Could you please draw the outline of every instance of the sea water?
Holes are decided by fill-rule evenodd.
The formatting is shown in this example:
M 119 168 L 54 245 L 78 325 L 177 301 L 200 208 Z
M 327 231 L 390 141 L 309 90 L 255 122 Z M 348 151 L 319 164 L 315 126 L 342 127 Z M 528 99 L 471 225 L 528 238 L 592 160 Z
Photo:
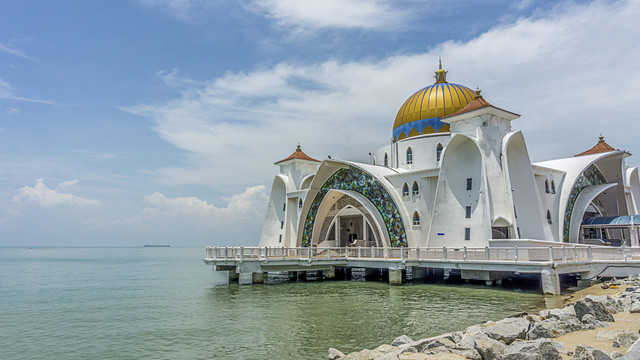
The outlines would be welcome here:
M 403 333 L 417 339 L 457 330 L 488 320 L 496 320 L 520 311 L 535 310 L 546 306 L 542 295 L 478 286 L 455 286 L 420 284 L 392 286 L 382 282 L 341 281 L 293 282 L 274 285 L 213 285 L 217 278 L 211 267 L 203 264 L 204 249 L 196 248 L 0 248 L 0 359 L 324 359 L 330 346 L 347 353 L 388 343 Z

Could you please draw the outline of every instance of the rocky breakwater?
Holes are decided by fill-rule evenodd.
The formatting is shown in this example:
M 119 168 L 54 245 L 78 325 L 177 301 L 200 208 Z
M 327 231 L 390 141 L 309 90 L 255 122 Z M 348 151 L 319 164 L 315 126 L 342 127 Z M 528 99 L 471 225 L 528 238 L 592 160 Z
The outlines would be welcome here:
M 618 359 L 629 360 L 640 360 L 640 342 L 638 333 L 640 326 L 640 277 L 630 278 L 623 280 L 616 280 L 603 284 L 603 287 L 619 288 L 614 295 L 589 295 L 559 309 L 544 310 L 537 314 L 522 313 L 496 322 L 491 321 L 478 325 L 470 326 L 464 330 L 415 341 L 405 335 L 398 337 L 389 345 L 382 345 L 374 349 L 350 353 L 346 355 L 335 349 L 329 349 L 329 359 L 358 360 L 460 360 L 468 359 L 479 360 L 561 360 L 565 359 L 596 360 Z

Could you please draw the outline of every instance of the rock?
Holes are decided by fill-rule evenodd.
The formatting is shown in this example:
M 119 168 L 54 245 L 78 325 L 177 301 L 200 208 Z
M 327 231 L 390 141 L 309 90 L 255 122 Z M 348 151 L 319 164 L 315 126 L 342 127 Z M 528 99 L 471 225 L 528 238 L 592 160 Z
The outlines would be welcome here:
M 541 338 L 554 338 L 574 331 L 581 330 L 583 326 L 576 317 L 567 317 L 563 320 L 560 320 L 553 318 L 536 323 L 533 324 L 526 336 L 528 340 L 533 340 Z
M 362 350 L 362 351 L 350 353 L 340 359 L 342 360 L 372 360 L 381 358 L 386 355 L 382 353 L 377 351 L 364 349 L 366 350 Z
M 396 347 L 401 345 L 406 344 L 413 342 L 413 340 L 409 337 L 405 335 L 402 335 L 393 340 L 394 341 L 390 345 Z
M 610 325 L 597 319 L 591 314 L 585 314 L 582 321 L 584 330 L 585 329 L 591 330 L 593 329 L 603 327 L 607 327 Z
M 397 352 L 398 350 L 398 348 L 390 345 L 384 344 L 379 346 L 373 351 L 377 351 L 385 354 L 388 353 L 393 352 Z
M 625 356 L 624 355 L 624 354 L 615 351 L 609 354 L 609 356 L 613 359 L 619 359 Z
M 640 313 L 640 302 L 633 302 L 630 308 L 630 312 L 633 313 Z
M 634 342 L 638 340 L 639 336 L 635 333 L 630 331 L 625 331 L 620 333 L 614 338 L 613 345 L 614 348 L 623 347 L 629 347 L 634 344 Z
M 495 340 L 501 341 L 508 345 L 512 343 L 516 339 L 525 339 L 525 338 L 530 326 L 530 322 L 525 318 L 519 317 L 517 318 L 507 318 L 494 323 L 488 323 L 482 326 L 481 330 L 491 338 Z
M 596 340 L 612 340 L 614 339 L 624 331 L 621 330 L 612 330 L 604 331 L 606 330 L 601 330 L 596 332 Z
M 614 314 L 620 311 L 622 311 L 622 309 L 617 301 L 612 298 L 612 297 L 607 295 L 599 296 L 591 295 L 587 295 L 586 298 L 587 298 L 600 303 L 604 305 L 607 310 L 611 313 Z
M 459 342 L 463 334 L 459 332 L 455 332 L 453 333 L 449 333 L 442 335 L 430 338 L 422 339 L 398 346 L 401 349 L 406 349 L 411 348 L 415 349 L 415 353 L 420 353 L 424 351 L 430 343 L 433 343 L 431 346 L 432 347 L 440 346 L 434 343 L 432 342 L 437 341 L 441 341 L 440 345 L 452 343 L 454 344 Z
M 602 285 L 601 283 L 601 288 L 604 289 L 609 289 L 609 285 L 605 283 L 603 283 Z
M 460 356 L 464 359 L 475 360 L 482 360 L 481 356 L 475 349 L 461 348 L 452 348 L 445 346 L 440 346 L 436 347 L 430 348 L 422 352 L 426 355 L 431 355 L 440 356 L 445 355 L 449 356 L 454 355 Z
M 582 321 L 582 319 L 587 313 L 594 315 L 598 320 L 602 321 L 613 322 L 614 319 L 612 315 L 602 303 L 593 300 L 588 297 L 577 301 L 574 306 L 577 318 Z
M 455 354 L 439 354 L 435 355 L 419 354 L 414 354 L 406 353 L 408 354 L 403 354 L 399 356 L 399 360 L 468 360 L 463 356 Z
M 459 345 L 475 349 L 480 355 L 483 360 L 488 360 L 499 359 L 501 355 L 506 347 L 504 343 L 491 338 L 478 327 L 473 326 L 467 329 L 461 339 Z
M 541 310 L 540 315 L 546 318 L 553 318 L 560 319 L 568 315 L 571 316 L 576 316 L 575 310 L 573 305 L 568 305 L 563 308 L 559 309 Z
M 603 351 L 586 346 L 581 345 L 577 345 L 574 351 L 572 360 L 611 360 L 611 357 L 606 354 Z
M 433 359 L 426 355 L 419 353 L 405 353 L 398 356 L 398 359 L 407 360 L 426 360 Z
M 630 286 L 625 289 L 625 292 L 635 292 L 639 290 L 640 290 L 640 287 L 636 286 Z
M 630 312 L 633 304 L 631 298 L 625 298 L 627 297 L 623 298 L 619 298 L 618 301 L 619 304 L 622 309 L 622 311 L 626 312 Z
M 501 359 L 504 360 L 562 360 L 560 353 L 559 353 L 550 340 L 545 339 L 539 339 L 531 341 L 516 341 L 505 349 Z
M 624 357 L 620 359 L 627 360 L 636 360 L 640 359 L 640 339 L 633 344 L 627 352 Z
M 479 339 L 475 341 L 475 349 L 479 354 L 483 360 L 495 360 L 500 359 L 506 347 L 502 342 L 497 341 L 490 338 L 484 339 Z
M 333 360 L 340 359 L 345 357 L 345 354 L 336 349 L 332 348 L 329 348 L 329 357 L 328 355 L 329 360 Z

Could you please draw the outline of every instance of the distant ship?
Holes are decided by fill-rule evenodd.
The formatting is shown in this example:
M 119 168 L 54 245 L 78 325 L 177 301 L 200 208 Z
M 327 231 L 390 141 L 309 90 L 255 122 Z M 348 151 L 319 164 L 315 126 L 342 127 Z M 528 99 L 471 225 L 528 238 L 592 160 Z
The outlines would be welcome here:
M 145 244 L 144 247 L 170 247 L 170 245 L 166 245 L 152 244 Z

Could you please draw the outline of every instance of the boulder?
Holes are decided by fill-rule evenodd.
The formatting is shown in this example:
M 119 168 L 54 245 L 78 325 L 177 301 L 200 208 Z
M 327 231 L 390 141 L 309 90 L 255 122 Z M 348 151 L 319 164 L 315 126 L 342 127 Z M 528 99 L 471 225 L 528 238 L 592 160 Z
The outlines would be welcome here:
M 574 306 L 577 318 L 581 321 L 585 314 L 591 314 L 601 321 L 613 322 L 614 320 L 613 316 L 602 303 L 593 300 L 588 297 L 577 301 Z
M 393 341 L 391 344 L 391 346 L 395 346 L 395 347 L 413 342 L 413 340 L 409 337 L 406 335 L 402 335 L 393 340 Z
M 631 331 L 625 331 L 620 333 L 614 338 L 613 345 L 614 348 L 623 347 L 629 347 L 633 345 L 638 339 L 639 338 L 638 334 Z
M 357 352 L 350 353 L 340 359 L 342 360 L 376 360 L 386 355 L 378 351 L 365 349 L 361 351 Z
M 587 295 L 586 298 L 590 299 L 596 302 L 598 302 L 604 305 L 604 306 L 610 313 L 614 314 L 620 311 L 622 311 L 622 309 L 617 301 L 612 298 L 612 297 L 607 295 L 599 296 L 591 295 Z
M 636 302 L 638 301 L 634 302 L 633 302 L 630 308 L 630 312 L 633 313 L 640 313 L 640 302 Z
M 422 352 L 426 355 L 441 356 L 445 355 L 450 356 L 457 355 L 455 356 L 460 356 L 464 359 L 473 360 L 482 360 L 481 356 L 475 349 L 463 348 L 452 348 L 445 346 L 440 346 L 436 347 L 430 348 Z
M 596 317 L 590 314 L 585 314 L 587 315 L 584 315 L 582 320 L 583 328 L 589 330 L 595 329 L 596 328 L 607 327 L 610 325 L 595 318 Z
M 527 332 L 529 331 L 530 323 L 526 318 L 520 317 L 515 318 L 507 318 L 494 323 L 490 322 L 481 327 L 481 331 L 488 335 L 491 338 L 495 340 L 501 341 L 508 345 L 512 343 L 516 339 L 525 339 Z
M 547 318 L 554 318 L 559 319 L 568 315 L 571 316 L 576 316 L 575 310 L 573 305 L 568 305 L 563 308 L 557 309 L 543 310 L 540 312 L 540 316 Z
M 539 339 L 531 341 L 516 341 L 506 348 L 501 358 L 504 360 L 562 360 L 560 353 L 559 353 L 550 340 L 545 339 Z
M 624 357 L 620 359 L 627 360 L 636 360 L 640 359 L 640 339 L 633 344 L 627 352 Z
M 575 331 L 583 329 L 584 326 L 580 323 L 576 317 L 571 317 L 567 316 L 564 320 L 560 320 L 553 318 L 536 323 L 533 324 L 526 336 L 528 340 L 533 340 L 541 338 L 553 338 Z
M 397 352 L 398 350 L 398 348 L 390 345 L 384 344 L 379 346 L 373 351 L 377 351 L 383 353 Z
M 460 346 L 464 346 L 475 349 L 480 355 L 483 360 L 488 360 L 499 359 L 507 345 L 491 338 L 478 327 L 471 327 L 466 330 L 459 343 Z
M 611 360 L 611 357 L 602 351 L 597 349 L 582 345 L 577 345 L 574 351 L 572 360 Z
M 621 330 L 601 330 L 596 332 L 596 340 L 612 340 L 616 338 L 619 335 L 625 331 Z
M 630 312 L 632 307 L 633 303 L 632 299 L 627 297 L 622 297 L 618 299 L 618 302 L 623 312 Z
M 335 360 L 340 359 L 345 357 L 345 354 L 336 349 L 332 348 L 329 348 L 329 357 L 328 355 L 329 360 Z
M 630 286 L 625 289 L 625 292 L 635 292 L 639 290 L 640 290 L 640 287 L 636 286 Z
M 415 349 L 414 352 L 419 353 L 423 352 L 430 343 L 432 347 L 438 346 L 434 342 L 441 342 L 440 345 L 453 343 L 458 343 L 462 336 L 462 332 L 454 332 L 438 336 L 419 340 L 408 343 L 398 346 L 398 348 L 403 349 Z

